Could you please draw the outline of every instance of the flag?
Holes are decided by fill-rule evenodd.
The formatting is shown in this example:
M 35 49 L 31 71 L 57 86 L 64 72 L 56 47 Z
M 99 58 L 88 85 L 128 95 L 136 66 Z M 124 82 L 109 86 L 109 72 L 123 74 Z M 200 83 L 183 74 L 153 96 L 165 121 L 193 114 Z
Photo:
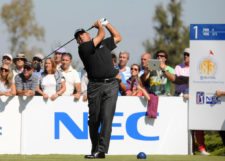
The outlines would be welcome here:
M 211 49 L 209 53 L 211 54 L 209 55 L 214 55 L 213 51 Z

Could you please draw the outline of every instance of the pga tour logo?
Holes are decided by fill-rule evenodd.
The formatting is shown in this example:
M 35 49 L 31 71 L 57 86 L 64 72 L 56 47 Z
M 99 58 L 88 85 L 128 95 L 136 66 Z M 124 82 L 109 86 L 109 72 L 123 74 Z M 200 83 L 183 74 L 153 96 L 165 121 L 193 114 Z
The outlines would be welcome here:
M 221 104 L 221 100 L 219 99 L 220 98 L 214 95 L 210 96 L 205 96 L 205 92 L 199 91 L 197 92 L 196 93 L 196 104 L 205 104 L 203 103 L 210 104 Z
M 204 101 L 205 95 L 205 93 L 203 92 L 197 92 L 196 95 L 196 104 L 204 104 L 204 103 L 205 99 Z

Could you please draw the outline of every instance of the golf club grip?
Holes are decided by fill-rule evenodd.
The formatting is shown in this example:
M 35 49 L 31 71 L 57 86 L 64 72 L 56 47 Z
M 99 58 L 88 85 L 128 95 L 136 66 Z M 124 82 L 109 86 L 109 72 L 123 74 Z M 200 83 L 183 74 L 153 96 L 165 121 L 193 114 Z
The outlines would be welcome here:
M 88 31 L 94 28 L 94 26 L 92 26 L 85 31 Z

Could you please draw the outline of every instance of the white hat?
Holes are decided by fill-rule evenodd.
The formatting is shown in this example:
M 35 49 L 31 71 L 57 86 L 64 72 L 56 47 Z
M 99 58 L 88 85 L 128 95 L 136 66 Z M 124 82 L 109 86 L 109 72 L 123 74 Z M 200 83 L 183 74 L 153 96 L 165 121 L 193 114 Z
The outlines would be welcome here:
M 12 60 L 13 59 L 12 55 L 8 53 L 4 53 L 2 57 L 6 56 L 10 58 Z
M 39 53 L 36 54 L 32 57 L 36 57 L 42 60 L 43 58 L 44 60 L 44 58 L 43 54 Z
M 184 51 L 184 53 L 189 53 L 190 55 L 190 48 L 185 48 Z
M 57 52 L 57 53 L 65 53 L 66 52 L 66 49 L 62 47 L 62 48 L 58 49 L 59 47 L 55 49 L 55 52 Z M 58 49 L 58 50 L 57 50 Z

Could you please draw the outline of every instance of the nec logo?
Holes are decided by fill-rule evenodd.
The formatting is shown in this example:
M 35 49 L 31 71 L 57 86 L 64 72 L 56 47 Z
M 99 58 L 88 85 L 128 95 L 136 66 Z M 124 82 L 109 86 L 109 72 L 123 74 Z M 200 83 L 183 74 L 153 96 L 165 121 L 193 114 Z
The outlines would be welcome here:
M 67 113 L 63 112 L 55 112 L 55 116 L 54 133 L 54 138 L 56 139 L 60 139 L 60 133 L 62 129 L 60 128 L 62 125 L 72 134 L 74 138 L 79 139 L 88 139 L 88 124 L 87 126 L 88 118 L 88 113 L 86 112 L 83 113 L 83 122 L 82 127 L 79 127 L 76 122 L 76 121 L 71 118 Z M 145 112 L 137 112 L 139 113 L 134 113 L 129 116 L 126 120 L 125 125 L 122 125 L 122 123 L 118 122 L 112 124 L 112 128 L 123 128 L 127 129 L 125 130 L 127 134 L 122 133 L 115 135 L 112 134 L 111 139 L 112 140 L 124 140 L 124 136 L 127 135 L 131 138 L 136 140 L 149 141 L 159 141 L 160 137 L 156 135 L 156 136 L 149 136 L 142 135 L 140 130 L 138 127 L 138 120 L 143 117 L 147 117 Z M 114 117 L 124 117 L 123 112 L 116 112 Z
M 218 97 L 214 96 L 206 96 L 206 104 L 221 104 L 221 101 Z

